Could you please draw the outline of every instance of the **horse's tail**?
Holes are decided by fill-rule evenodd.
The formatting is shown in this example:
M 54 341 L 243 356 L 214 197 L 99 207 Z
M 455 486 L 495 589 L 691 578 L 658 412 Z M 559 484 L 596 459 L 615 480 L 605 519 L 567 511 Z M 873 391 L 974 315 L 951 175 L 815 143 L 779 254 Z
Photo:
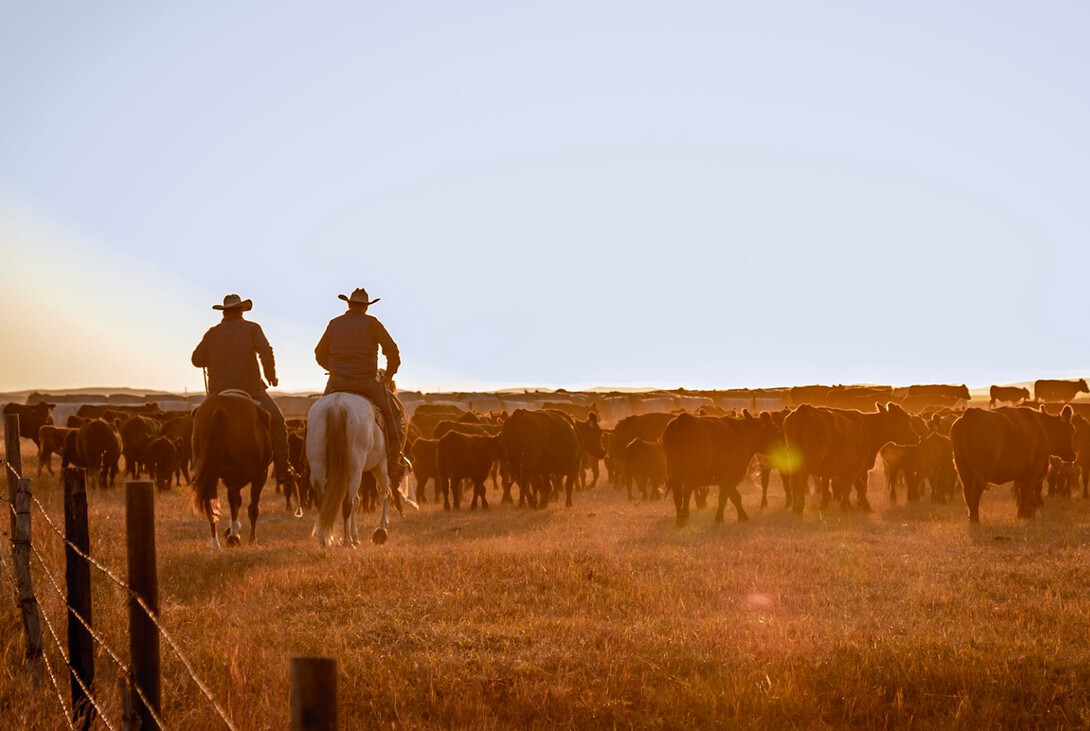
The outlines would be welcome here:
M 327 545 L 332 535 L 334 524 L 341 512 L 343 502 L 349 486 L 349 458 L 347 440 L 347 413 L 342 405 L 336 404 L 330 407 L 326 414 L 324 439 L 325 449 L 325 485 L 322 493 L 315 533 L 322 545 Z
M 218 486 L 219 476 L 226 460 L 227 422 L 227 414 L 223 408 L 214 408 L 209 420 L 209 429 L 200 442 L 199 450 L 195 455 L 195 470 L 192 483 L 194 492 L 194 506 L 199 513 L 205 515 L 211 509 L 214 515 L 218 515 L 218 505 L 215 505 L 218 497 Z

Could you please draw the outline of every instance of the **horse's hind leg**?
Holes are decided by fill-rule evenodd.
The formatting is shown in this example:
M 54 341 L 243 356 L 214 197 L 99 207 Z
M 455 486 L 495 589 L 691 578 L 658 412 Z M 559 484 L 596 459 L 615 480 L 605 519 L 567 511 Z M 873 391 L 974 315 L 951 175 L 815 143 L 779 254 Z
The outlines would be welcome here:
M 375 544 L 382 545 L 386 540 L 388 535 L 390 490 L 390 482 L 385 462 L 383 460 L 373 472 L 376 482 L 377 493 L 381 501 L 381 511 L 379 527 L 373 532 L 372 539 Z
M 239 513 L 242 501 L 241 494 L 241 486 L 234 486 L 228 485 L 228 499 L 230 515 L 230 523 L 226 531 L 226 542 L 229 547 L 234 547 L 240 545 L 240 539 L 241 525 L 239 519 Z
M 216 530 L 216 520 L 217 516 L 212 504 L 209 504 L 205 511 L 209 522 L 211 537 L 210 547 L 214 550 L 219 549 L 220 545 Z
M 250 502 L 248 508 L 248 515 L 250 523 L 250 527 L 249 544 L 256 544 L 257 536 L 256 528 L 259 514 L 259 503 L 265 480 L 267 476 L 267 472 L 263 469 L 262 473 L 251 482 L 250 493 Z M 239 498 L 241 503 L 241 494 Z

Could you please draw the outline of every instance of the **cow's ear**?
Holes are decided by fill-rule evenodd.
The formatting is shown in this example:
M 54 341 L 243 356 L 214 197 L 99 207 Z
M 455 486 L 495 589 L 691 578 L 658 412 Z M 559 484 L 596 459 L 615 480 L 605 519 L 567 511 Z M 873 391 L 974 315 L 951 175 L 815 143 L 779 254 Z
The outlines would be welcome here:
M 48 409 L 51 409 L 56 408 L 56 404 L 51 403 L 47 403 L 46 405 Z
M 881 403 L 880 402 L 876 402 L 875 406 L 876 406 L 878 412 L 881 413 L 885 413 L 887 410 L 885 406 Z
M 1060 415 L 1063 420 L 1068 423 L 1072 421 L 1074 414 L 1072 406 L 1069 404 L 1065 405 Z
M 1042 413 L 1047 413 L 1046 405 L 1043 402 L 1039 407 L 1039 411 Z
M 742 413 L 743 417 L 747 419 L 752 418 L 752 417 L 748 409 L 743 409 Z
M 591 426 L 598 426 L 598 419 L 597 414 L 592 411 L 588 414 L 588 421 Z

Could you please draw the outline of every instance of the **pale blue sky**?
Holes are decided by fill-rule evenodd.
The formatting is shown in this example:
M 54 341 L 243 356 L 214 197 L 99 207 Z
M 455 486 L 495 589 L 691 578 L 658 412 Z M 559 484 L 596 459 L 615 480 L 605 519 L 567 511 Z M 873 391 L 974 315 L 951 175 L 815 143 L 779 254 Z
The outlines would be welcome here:
M 1090 372 L 1084 278 L 1090 259 L 1090 54 L 1085 39 L 1090 7 L 1084 3 L 632 3 L 35 3 L 0 3 L 0 282 L 9 295 L 0 313 L 0 390 L 97 385 L 200 389 L 200 372 L 188 365 L 191 349 L 217 317 L 209 307 L 229 291 L 249 298 L 279 357 L 282 389 L 317 388 L 325 381 L 311 354 L 327 320 L 343 311 L 336 295 L 361 285 L 383 300 L 373 308 L 403 348 L 402 388 L 440 389 L 520 385 L 769 386 L 816 382 L 1004 382 Z

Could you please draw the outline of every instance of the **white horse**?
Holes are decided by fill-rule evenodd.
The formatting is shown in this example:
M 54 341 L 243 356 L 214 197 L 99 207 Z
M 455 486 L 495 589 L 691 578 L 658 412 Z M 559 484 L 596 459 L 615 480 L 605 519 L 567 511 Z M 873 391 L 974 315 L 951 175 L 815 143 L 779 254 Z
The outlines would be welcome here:
M 335 393 L 322 396 L 310 409 L 307 423 L 306 452 L 311 471 L 311 485 L 319 500 L 318 515 L 313 533 L 323 549 L 333 543 L 333 526 L 339 511 L 344 508 L 344 545 L 358 546 L 359 542 L 356 515 L 359 505 L 359 490 L 364 474 L 369 471 L 375 478 L 381 502 L 380 524 L 371 537 L 376 544 L 384 544 L 387 535 L 391 488 L 387 465 L 385 436 L 379 424 L 379 415 L 371 402 L 362 396 L 349 393 Z M 405 493 L 399 485 L 391 487 L 413 507 L 417 507 L 414 490 Z

